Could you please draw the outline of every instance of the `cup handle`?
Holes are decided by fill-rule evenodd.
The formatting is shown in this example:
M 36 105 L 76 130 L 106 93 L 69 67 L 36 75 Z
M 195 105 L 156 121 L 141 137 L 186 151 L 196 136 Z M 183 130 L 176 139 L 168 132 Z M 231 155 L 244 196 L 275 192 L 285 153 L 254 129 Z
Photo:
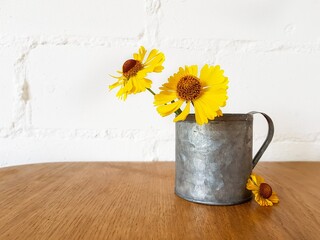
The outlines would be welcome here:
M 266 120 L 267 120 L 268 124 L 268 133 L 266 139 L 259 150 L 254 157 L 252 163 L 252 169 L 255 167 L 258 162 L 265 151 L 272 140 L 274 133 L 274 125 L 272 120 L 267 114 L 260 112 L 254 111 L 250 111 L 252 112 L 247 113 L 252 115 L 255 114 L 259 114 L 263 115 Z

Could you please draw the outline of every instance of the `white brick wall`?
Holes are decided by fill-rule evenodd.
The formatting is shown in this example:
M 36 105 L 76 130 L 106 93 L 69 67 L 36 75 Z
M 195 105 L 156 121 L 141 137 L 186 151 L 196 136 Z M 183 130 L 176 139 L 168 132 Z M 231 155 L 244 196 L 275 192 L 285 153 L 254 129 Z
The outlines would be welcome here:
M 14 72 L 14 60 L 15 58 L 14 53 L 14 49 L 10 47 L 4 47 L 0 46 L 0 68 L 1 66 L 0 75 L 0 94 L 1 98 L 0 103 L 0 112 L 1 110 L 0 119 L 0 124 L 1 128 L 7 128 L 11 127 L 13 107 L 13 98 L 12 94 L 14 87 L 14 82 L 12 81 Z
M 156 47 L 166 54 L 164 73 L 152 76 L 154 91 L 180 66 L 191 64 L 220 64 L 230 81 L 229 98 L 225 112 L 245 112 L 259 110 L 268 113 L 274 120 L 276 131 L 274 140 L 263 157 L 262 161 L 320 160 L 320 93 L 320 2 L 309 0 L 258 1 L 178 0 L 173 1 L 161 0 L 110 0 L 106 1 L 70 0 L 45 1 L 35 0 L 24 1 L 12 0 L 2 0 L 0 6 L 0 166 L 42 162 L 65 161 L 141 161 L 174 160 L 174 128 L 173 117 L 161 118 L 152 106 L 153 97 L 148 92 L 130 97 L 125 103 L 115 98 L 116 91 L 109 92 L 108 87 L 114 80 L 107 75 L 114 74 L 141 44 L 149 48 Z M 266 129 L 264 119 L 257 117 L 255 121 L 255 150 L 262 143 Z

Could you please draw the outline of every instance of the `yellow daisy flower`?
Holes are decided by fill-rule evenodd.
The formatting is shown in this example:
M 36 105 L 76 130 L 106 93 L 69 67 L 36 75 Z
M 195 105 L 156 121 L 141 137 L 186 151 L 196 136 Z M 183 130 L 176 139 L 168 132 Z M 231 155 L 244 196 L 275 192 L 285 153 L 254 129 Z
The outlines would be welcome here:
M 251 174 L 249 179 L 248 179 L 246 187 L 247 189 L 252 191 L 252 192 L 255 196 L 255 201 L 261 206 L 273 206 L 273 204 L 278 203 L 279 199 L 277 195 L 272 189 L 270 185 L 266 183 L 262 177 L 255 174 Z
M 117 87 L 120 87 L 120 90 L 118 91 L 116 96 L 121 99 L 125 100 L 128 94 L 134 94 L 145 91 L 146 89 L 150 89 L 152 81 L 146 78 L 147 74 L 153 72 L 161 72 L 164 68 L 162 65 L 165 59 L 164 54 L 155 49 L 151 51 L 145 61 L 144 60 L 147 50 L 142 46 L 141 46 L 138 53 L 133 53 L 133 59 L 129 59 L 125 61 L 122 67 L 122 71 L 116 71 L 122 75 L 120 76 L 111 76 L 117 79 L 117 82 L 109 86 L 110 91 L 111 90 Z
M 209 118 L 211 120 L 218 116 L 223 116 L 220 107 L 226 106 L 228 82 L 228 78 L 223 75 L 224 71 L 220 69 L 220 66 L 212 66 L 204 65 L 200 72 L 200 77 L 198 77 L 198 66 L 194 65 L 192 66 L 185 66 L 185 68 L 180 67 L 178 72 L 168 78 L 168 82 L 164 84 L 160 88 L 161 92 L 155 95 L 154 105 L 157 106 L 157 110 L 161 116 L 167 116 L 174 112 L 178 113 L 174 120 L 176 122 L 185 120 L 190 111 L 190 103 L 194 105 L 196 122 L 201 125 L 208 122 Z M 185 106 L 184 110 L 179 112 L 180 108 L 185 102 Z

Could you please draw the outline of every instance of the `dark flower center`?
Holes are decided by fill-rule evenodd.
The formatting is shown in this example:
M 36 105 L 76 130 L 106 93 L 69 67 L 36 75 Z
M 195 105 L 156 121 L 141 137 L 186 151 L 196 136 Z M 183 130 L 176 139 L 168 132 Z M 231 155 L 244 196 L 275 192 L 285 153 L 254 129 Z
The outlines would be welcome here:
M 190 101 L 197 99 L 200 95 L 201 91 L 201 85 L 200 81 L 197 77 L 189 75 L 182 77 L 179 81 L 177 85 L 177 92 L 179 97 L 185 100 Z
M 122 68 L 123 75 L 127 78 L 129 78 L 136 75 L 138 71 L 139 71 L 144 68 L 140 61 L 134 60 L 135 59 L 130 59 L 126 61 L 125 61 Z
M 266 199 L 268 199 L 272 194 L 272 190 L 271 186 L 266 183 L 261 183 L 259 188 L 259 192 L 262 197 Z

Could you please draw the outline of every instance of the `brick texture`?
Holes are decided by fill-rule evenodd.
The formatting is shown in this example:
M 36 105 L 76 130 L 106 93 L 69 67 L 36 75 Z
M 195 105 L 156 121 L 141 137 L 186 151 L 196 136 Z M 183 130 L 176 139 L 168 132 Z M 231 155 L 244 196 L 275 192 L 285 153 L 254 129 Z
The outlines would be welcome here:
M 175 137 L 173 117 L 161 118 L 153 106 L 153 97 L 148 92 L 131 96 L 124 103 L 115 97 L 116 91 L 109 92 L 108 87 L 115 80 L 108 75 L 117 75 L 116 70 L 121 70 L 122 64 L 143 44 L 147 49 L 158 48 L 166 54 L 165 69 L 161 74 L 150 75 L 155 92 L 180 66 L 189 65 L 219 64 L 229 78 L 229 98 L 224 113 L 244 113 L 254 110 L 266 112 L 273 118 L 276 131 L 273 141 L 261 161 L 277 161 L 320 160 L 320 115 L 319 109 L 320 27 L 320 3 L 316 1 L 240 1 L 143 0 L 77 1 L 3 0 L 0 7 L 0 166 L 43 162 L 66 161 L 159 161 L 174 160 Z M 265 121 L 257 115 L 254 128 L 254 151 L 259 148 L 267 131 Z

